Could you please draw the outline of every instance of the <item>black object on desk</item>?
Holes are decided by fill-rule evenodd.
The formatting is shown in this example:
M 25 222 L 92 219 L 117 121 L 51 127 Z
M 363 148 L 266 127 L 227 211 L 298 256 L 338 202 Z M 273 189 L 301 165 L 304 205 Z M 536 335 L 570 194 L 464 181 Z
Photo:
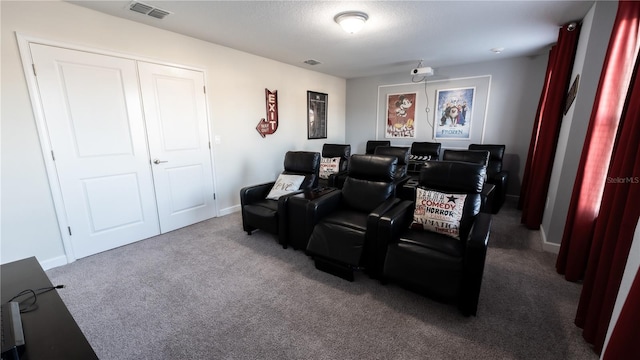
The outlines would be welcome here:
M 12 300 L 11 302 L 3 303 L 1 309 L 2 352 L 1 354 L 2 360 L 18 360 L 21 353 L 24 349 L 25 342 L 21 319 L 19 303 Z
M 20 357 L 21 360 L 49 359 L 82 360 L 98 359 L 98 358 L 57 292 L 53 290 L 37 295 L 37 308 L 21 314 L 22 325 L 24 336 L 24 350 Z M 46 274 L 34 256 L 33 257 L 5 264 L 0 267 L 1 279 L 1 294 L 2 304 L 7 303 L 10 299 L 24 290 L 30 289 L 35 290 L 53 286 Z

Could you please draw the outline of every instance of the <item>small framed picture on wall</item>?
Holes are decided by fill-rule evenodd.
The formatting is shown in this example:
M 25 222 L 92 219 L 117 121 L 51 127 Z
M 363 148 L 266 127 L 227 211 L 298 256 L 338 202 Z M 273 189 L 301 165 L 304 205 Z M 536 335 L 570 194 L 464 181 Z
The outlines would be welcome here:
M 328 95 L 323 93 L 307 91 L 307 97 L 308 117 L 307 121 L 308 129 L 308 139 L 323 139 L 327 138 L 327 111 Z

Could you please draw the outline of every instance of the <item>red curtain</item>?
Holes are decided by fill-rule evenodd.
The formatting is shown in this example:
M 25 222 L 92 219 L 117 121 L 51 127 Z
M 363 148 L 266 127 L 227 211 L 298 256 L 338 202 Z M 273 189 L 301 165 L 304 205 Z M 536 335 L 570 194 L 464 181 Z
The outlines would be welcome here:
M 640 32 L 640 2 L 630 1 L 620 1 L 584 145 L 561 246 L 556 266 L 559 273 L 564 273 L 567 280 L 576 281 L 584 277 L 584 283 L 576 317 L 576 324 L 584 329 L 583 336 L 588 342 L 593 343 L 596 353 L 601 351 L 633 237 L 633 233 L 640 214 L 640 81 L 636 78 Z M 637 340 L 635 346 L 640 346 Z
M 568 24 L 560 29 L 557 43 L 551 50 L 543 89 L 537 112 L 522 183 L 519 206 L 522 211 L 522 223 L 530 229 L 538 229 L 541 224 L 546 196 L 548 189 L 564 107 L 576 50 L 580 26 L 576 26 L 573 31 L 568 30 Z
M 603 360 L 632 359 L 640 359 L 640 346 L 638 346 L 638 339 L 640 339 L 640 310 L 640 306 L 637 305 L 640 303 L 640 272 L 636 276 L 620 314 L 617 322 L 614 328 L 603 356 Z
M 620 126 L 610 169 L 602 198 L 600 213 L 596 221 L 582 293 L 576 317 L 576 324 L 584 329 L 583 335 L 586 340 L 594 344 L 594 349 L 599 353 L 602 348 L 632 242 L 635 227 L 640 215 L 640 141 L 640 79 L 634 78 L 632 89 L 629 93 Z M 636 351 L 640 350 L 640 343 L 636 342 Z M 640 299 L 636 299 L 635 305 L 640 304 Z

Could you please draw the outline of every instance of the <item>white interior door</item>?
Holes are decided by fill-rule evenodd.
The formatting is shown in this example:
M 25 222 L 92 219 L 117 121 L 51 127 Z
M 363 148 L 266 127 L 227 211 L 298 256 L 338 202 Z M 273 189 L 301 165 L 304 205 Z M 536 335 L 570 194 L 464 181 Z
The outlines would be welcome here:
M 166 232 L 214 217 L 216 213 L 214 197 L 213 178 L 204 84 L 204 76 L 202 72 L 162 65 L 140 62 L 138 64 L 143 103 L 148 135 L 161 232 Z
M 126 59 L 36 44 L 29 44 L 36 71 L 37 85 L 52 149 L 70 231 L 74 257 L 79 258 L 159 234 L 159 226 L 153 182 L 149 160 L 135 61 Z

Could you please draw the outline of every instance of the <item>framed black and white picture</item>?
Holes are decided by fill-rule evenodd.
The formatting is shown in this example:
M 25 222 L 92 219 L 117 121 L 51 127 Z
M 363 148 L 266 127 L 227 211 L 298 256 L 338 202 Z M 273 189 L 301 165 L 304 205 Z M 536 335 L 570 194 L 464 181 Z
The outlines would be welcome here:
M 327 109 L 328 95 L 323 93 L 307 91 L 307 97 L 308 117 L 307 121 L 308 129 L 308 139 L 323 139 L 327 138 Z

